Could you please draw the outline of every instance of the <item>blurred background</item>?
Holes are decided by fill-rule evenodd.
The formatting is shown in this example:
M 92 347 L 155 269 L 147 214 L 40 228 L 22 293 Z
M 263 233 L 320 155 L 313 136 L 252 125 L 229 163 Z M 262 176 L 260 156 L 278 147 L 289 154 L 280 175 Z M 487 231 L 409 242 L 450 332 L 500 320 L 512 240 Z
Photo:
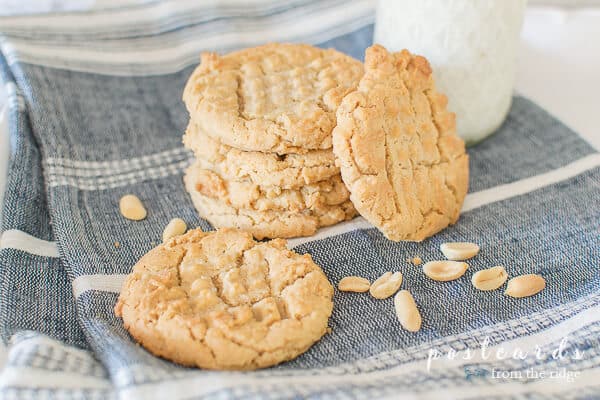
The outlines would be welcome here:
M 0 2 L 0 15 L 13 15 L 17 13 L 63 12 L 69 11 L 86 10 L 94 8 L 107 8 L 129 4 L 131 5 L 156 3 L 156 0 L 4 0 Z M 550 5 L 568 7 L 600 6 L 600 0 L 528 0 L 529 5 Z M 259 2 L 262 0 L 246 0 L 245 3 L 252 2 Z M 211 2 L 216 3 L 219 1 L 209 0 Z

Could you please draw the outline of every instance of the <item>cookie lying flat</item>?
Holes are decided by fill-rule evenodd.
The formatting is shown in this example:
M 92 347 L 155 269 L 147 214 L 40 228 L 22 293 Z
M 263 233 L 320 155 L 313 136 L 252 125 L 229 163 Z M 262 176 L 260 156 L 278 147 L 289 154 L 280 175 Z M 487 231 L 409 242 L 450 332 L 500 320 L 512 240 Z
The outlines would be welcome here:
M 197 162 L 188 168 L 187 174 L 196 182 L 195 187 L 198 192 L 205 196 L 219 200 L 232 207 L 240 209 L 247 209 L 261 211 L 278 210 L 282 211 L 297 212 L 308 210 L 319 212 L 324 212 L 327 207 L 340 204 L 349 200 L 349 193 L 340 176 L 338 175 L 328 180 L 304 186 L 298 189 L 285 189 L 275 186 L 266 186 L 258 185 L 250 181 L 229 181 L 224 179 L 215 172 L 201 168 L 200 164 Z
M 278 186 L 284 189 L 297 189 L 303 186 L 326 180 L 339 174 L 339 168 L 335 164 L 335 158 L 331 149 L 323 150 L 313 150 L 303 154 L 294 154 L 278 155 L 274 153 L 250 152 L 244 151 L 225 145 L 205 134 L 198 128 L 197 124 L 190 123 L 183 138 L 184 144 L 194 152 L 203 168 L 213 170 L 227 180 L 250 180 L 256 184 L 267 186 Z
M 318 210 L 304 210 L 299 212 L 281 211 L 259 211 L 235 208 L 219 200 L 205 196 L 197 190 L 195 177 L 186 172 L 184 179 L 185 186 L 199 215 L 210 222 L 216 228 L 230 227 L 249 232 L 257 239 L 270 238 L 287 238 L 313 235 L 318 228 L 331 225 L 352 218 L 357 214 L 350 200 L 338 205 L 320 207 Z
M 397 241 L 402 240 L 420 241 L 457 221 L 468 186 L 468 157 L 465 153 L 464 142 L 455 134 L 455 115 L 446 110 L 447 98 L 435 91 L 431 68 L 425 58 L 413 55 L 405 50 L 392 54 L 376 44 L 365 52 L 365 74 L 356 90 L 344 98 L 337 112 L 337 126 L 333 132 L 333 150 L 340 163 L 342 178 L 351 193 L 351 200 L 360 214 L 382 231 L 387 238 Z
M 125 282 L 115 308 L 115 313 L 123 318 L 124 325 L 136 341 L 152 353 L 183 365 L 212 369 L 248 370 L 270 366 L 295 358 L 306 350 L 324 335 L 333 306 L 332 301 L 333 289 L 322 270 L 314 263 L 309 255 L 299 255 L 287 249 L 285 240 L 256 243 L 248 233 L 227 229 L 206 233 L 196 229 L 170 240 L 147 253 L 135 266 Z
M 192 120 L 199 124 L 203 131 L 230 146 L 247 151 L 258 151 L 280 153 L 303 153 L 310 149 L 327 149 L 331 147 L 331 132 L 336 123 L 335 112 L 343 96 L 355 87 L 363 72 L 362 63 L 333 49 L 326 50 L 303 44 L 269 44 L 235 52 L 222 56 L 212 53 L 203 53 L 200 64 L 193 73 L 186 85 L 183 96 Z

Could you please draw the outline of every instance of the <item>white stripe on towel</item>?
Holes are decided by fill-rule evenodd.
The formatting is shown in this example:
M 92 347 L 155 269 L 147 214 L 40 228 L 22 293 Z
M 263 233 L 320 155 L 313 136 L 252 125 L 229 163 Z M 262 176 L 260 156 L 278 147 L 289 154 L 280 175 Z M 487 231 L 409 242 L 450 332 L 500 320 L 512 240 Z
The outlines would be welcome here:
M 43 161 L 47 164 L 47 168 L 53 170 L 55 174 L 71 175 L 78 176 L 91 176 L 110 175 L 122 173 L 137 169 L 149 167 L 155 164 L 160 165 L 161 163 L 168 162 L 175 159 L 188 158 L 190 151 L 182 147 L 179 147 L 153 154 L 125 159 L 101 161 L 91 161 L 75 160 L 64 158 L 49 157 Z
M 47 183 L 49 187 L 67 186 L 71 186 L 81 190 L 89 191 L 102 190 L 130 185 L 149 180 L 162 178 L 180 173 L 191 163 L 190 159 L 184 159 L 169 164 L 156 166 L 151 168 L 142 168 L 138 170 L 120 174 L 112 174 L 101 176 L 86 177 L 80 176 L 73 176 L 55 175 L 56 171 L 56 167 L 48 171 Z
M 600 153 L 595 153 L 572 162 L 560 168 L 538 175 L 495 187 L 470 194 L 467 196 L 463 205 L 462 212 L 468 211 L 482 206 L 488 204 L 535 191 L 536 190 L 568 179 L 583 173 L 596 167 L 600 166 Z
M 231 9 L 236 10 L 236 16 L 241 10 L 248 9 L 248 0 L 204 0 L 200 1 L 175 1 L 153 2 L 146 4 L 139 4 L 133 7 L 118 7 L 102 9 L 90 9 L 84 5 L 80 11 L 74 12 L 13 15 L 2 18 L 3 31 L 11 33 L 23 31 L 30 32 L 33 28 L 40 32 L 49 32 L 62 34 L 73 33 L 103 33 L 110 32 L 118 28 L 126 29 L 129 33 L 134 32 L 135 27 L 147 24 L 155 24 L 164 20 L 170 22 L 172 18 L 174 26 L 168 25 L 172 30 L 181 24 L 181 19 L 192 14 L 206 15 L 206 11 L 218 10 L 220 15 L 226 14 Z M 255 11 L 263 13 L 268 12 L 274 5 L 285 6 L 286 2 L 277 2 L 261 0 L 252 0 L 252 6 Z
M 191 152 L 183 147 L 179 147 L 148 155 L 125 159 L 102 161 L 88 161 L 49 157 L 44 161 L 48 187 L 71 186 L 83 190 L 103 190 L 133 184 L 147 180 L 161 178 L 180 173 L 191 163 Z
M 47 257 L 59 257 L 58 249 L 56 243 L 54 242 L 42 240 L 24 232 L 16 229 L 13 229 L 2 232 L 0 236 L 0 249 L 10 248 L 20 250 L 32 254 Z
M 10 107 L 19 111 L 25 111 L 25 101 L 20 91 L 14 82 L 9 82 L 5 83 L 5 88 L 7 103 Z
M 94 290 L 113 293 L 119 293 L 127 275 L 123 274 L 95 274 L 93 275 L 81 275 L 74 279 L 72 283 L 74 297 L 77 298 L 83 293 L 90 290 Z
M 112 389 L 111 383 L 108 379 L 61 371 L 58 372 L 47 369 L 43 369 L 28 367 L 13 367 L 11 366 L 4 369 L 0 375 L 0 387 L 20 386 L 33 389 Z
M 2 371 L 6 362 L 7 356 L 7 349 L 3 342 L 1 340 L 0 342 L 0 371 Z

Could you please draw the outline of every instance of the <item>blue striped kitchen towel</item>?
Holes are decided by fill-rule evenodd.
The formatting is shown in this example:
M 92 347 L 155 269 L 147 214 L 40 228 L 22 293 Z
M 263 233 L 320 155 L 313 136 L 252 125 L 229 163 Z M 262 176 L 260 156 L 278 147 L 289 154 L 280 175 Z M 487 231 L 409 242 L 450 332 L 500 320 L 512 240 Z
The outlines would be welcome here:
M 310 253 L 334 283 L 344 276 L 358 273 L 372 280 L 385 271 L 400 269 L 424 316 L 423 329 L 416 334 L 402 330 L 393 312 L 392 299 L 374 302 L 366 296 L 335 293 L 332 332 L 296 360 L 256 372 L 218 372 L 184 368 L 151 355 L 133 342 L 112 310 L 122 281 L 137 259 L 160 241 L 162 229 L 173 216 L 183 217 L 190 226 L 211 227 L 198 218 L 181 182 L 182 171 L 191 159 L 180 140 L 188 118 L 180 94 L 201 50 L 227 51 L 270 41 L 306 42 L 336 48 L 360 59 L 372 39 L 373 1 L 286 1 L 272 2 L 145 2 L 116 8 L 1 18 L 0 74 L 9 99 L 10 161 L 0 247 L 0 335 L 9 355 L 0 375 L 0 398 L 98 399 L 287 398 L 538 398 L 591 399 L 600 397 L 600 155 L 568 128 L 525 98 L 515 96 L 509 117 L 495 135 L 469 149 L 471 173 L 470 191 L 459 223 L 422 243 L 391 243 L 361 218 L 322 230 L 316 236 L 289 241 L 298 252 Z M 481 254 L 470 262 L 470 271 L 503 264 L 511 275 L 538 273 L 547 279 L 547 288 L 535 297 L 510 299 L 499 292 L 477 292 L 466 277 L 453 282 L 433 283 L 405 259 L 418 255 L 427 261 L 441 257 L 439 244 L 446 241 L 473 241 L 481 245 Z M 118 198 L 132 191 L 147 204 L 148 218 L 130 224 L 119 215 Z

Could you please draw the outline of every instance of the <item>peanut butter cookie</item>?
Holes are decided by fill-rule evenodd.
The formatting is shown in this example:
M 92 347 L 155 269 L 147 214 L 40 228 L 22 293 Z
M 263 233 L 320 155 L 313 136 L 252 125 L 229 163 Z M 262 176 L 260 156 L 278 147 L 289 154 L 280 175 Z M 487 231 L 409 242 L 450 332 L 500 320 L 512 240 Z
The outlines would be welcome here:
M 420 241 L 457 221 L 468 186 L 468 157 L 465 152 L 464 142 L 455 134 L 455 115 L 446 110 L 447 98 L 436 92 L 430 66 L 425 58 L 413 55 L 406 50 L 391 54 L 383 46 L 376 45 L 366 50 L 364 75 L 357 89 L 345 96 L 337 112 L 337 125 L 333 132 L 333 150 L 340 163 L 342 177 L 351 194 L 351 200 L 360 214 L 382 231 L 387 238 L 397 241 L 403 240 Z
M 182 236 L 178 236 L 155 248 L 142 257 L 126 280 L 115 308 L 115 313 L 122 318 L 125 326 L 135 340 L 152 353 L 183 365 L 209 369 L 248 370 L 271 366 L 294 358 L 303 353 L 325 334 L 333 306 L 332 299 L 333 289 L 323 271 L 314 263 L 309 255 L 300 255 L 286 249 L 286 241 L 281 239 L 260 243 L 255 242 L 250 234 L 231 229 L 225 229 L 215 232 L 205 232 L 195 229 Z
M 331 147 L 331 132 L 336 123 L 335 112 L 343 97 L 356 86 L 363 73 L 362 63 L 333 49 L 322 49 L 303 44 L 278 44 L 274 43 L 243 50 L 220 56 L 215 53 L 202 53 L 201 63 L 192 74 L 184 90 L 183 99 L 193 120 L 209 135 L 218 138 L 225 144 L 246 151 L 274 152 L 279 154 L 294 153 L 303 153 L 310 149 L 327 149 Z
M 194 176 L 196 190 L 203 195 L 212 198 L 217 199 L 234 208 L 262 211 L 277 210 L 296 212 L 307 210 L 320 211 L 329 206 L 338 205 L 349 200 L 349 193 L 339 175 L 327 180 L 304 186 L 298 189 L 283 189 L 277 186 L 268 186 L 258 185 L 248 180 L 240 181 L 232 181 L 226 180 L 216 173 L 206 169 L 202 169 L 198 162 L 188 168 L 188 174 Z
M 356 211 L 350 201 L 346 201 L 338 205 L 322 206 L 315 210 L 307 209 L 298 212 L 275 210 L 259 211 L 234 207 L 221 200 L 203 195 L 197 188 L 197 181 L 196 170 L 189 168 L 184 177 L 185 186 L 200 216 L 206 219 L 216 228 L 228 227 L 237 228 L 251 233 L 256 239 L 271 238 L 287 238 L 313 235 L 319 227 L 328 226 L 352 218 L 356 215 Z
M 227 180 L 250 180 L 256 184 L 267 186 L 277 186 L 283 189 L 297 189 L 303 186 L 326 180 L 339 174 L 339 168 L 335 164 L 335 158 L 331 149 L 321 150 L 312 150 L 302 154 L 294 154 L 278 155 L 274 153 L 266 153 L 254 151 L 243 151 L 226 145 L 204 133 L 200 130 L 197 124 L 190 122 L 183 139 L 184 144 L 194 152 L 202 168 L 213 170 Z

